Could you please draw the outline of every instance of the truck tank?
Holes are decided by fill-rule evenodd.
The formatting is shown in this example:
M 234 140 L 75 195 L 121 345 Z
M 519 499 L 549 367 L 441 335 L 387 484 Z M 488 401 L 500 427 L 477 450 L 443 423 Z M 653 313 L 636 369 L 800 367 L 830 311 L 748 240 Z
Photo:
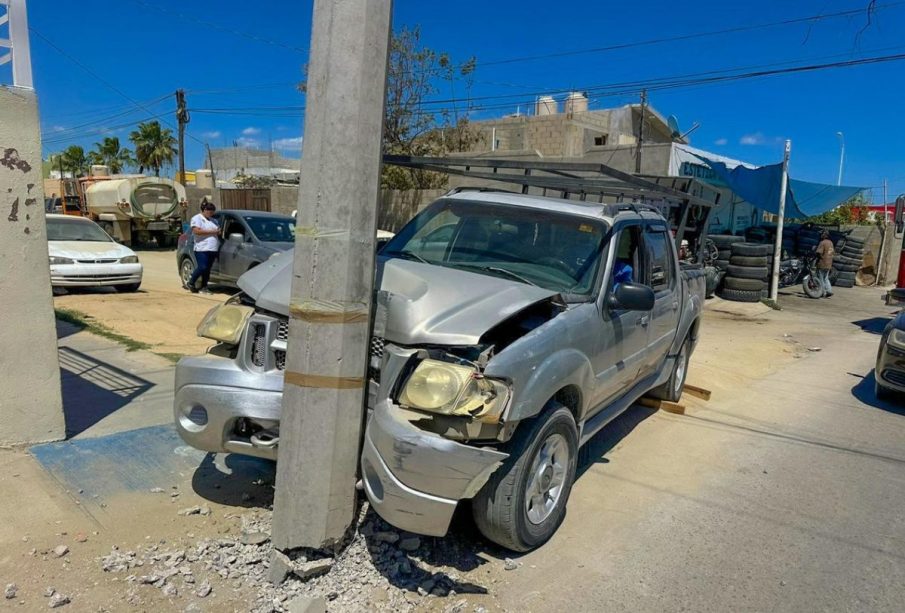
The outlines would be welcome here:
M 141 177 L 116 178 L 94 182 L 84 190 L 88 212 L 101 218 L 112 215 L 117 219 L 152 220 L 165 218 L 178 213 L 179 203 L 186 198 L 185 187 L 167 178 Z

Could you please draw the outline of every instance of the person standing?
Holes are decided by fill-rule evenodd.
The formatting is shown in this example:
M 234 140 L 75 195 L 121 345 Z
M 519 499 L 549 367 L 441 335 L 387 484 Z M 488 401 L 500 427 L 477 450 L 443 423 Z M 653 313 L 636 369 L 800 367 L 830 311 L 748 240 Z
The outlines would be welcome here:
M 210 294 L 208 284 L 212 267 L 219 250 L 219 238 L 220 228 L 213 216 L 216 211 L 215 205 L 204 200 L 201 206 L 201 212 L 192 217 L 190 226 L 194 239 L 194 251 L 196 266 L 185 288 L 194 293 Z M 195 285 L 200 277 L 201 285 L 200 289 Z
M 833 258 L 835 253 L 833 244 L 828 233 L 825 229 L 820 236 L 821 239 L 815 250 L 819 258 L 817 265 L 817 275 L 824 289 L 824 293 L 823 297 L 830 297 L 833 293 L 830 281 L 830 273 L 833 263 Z

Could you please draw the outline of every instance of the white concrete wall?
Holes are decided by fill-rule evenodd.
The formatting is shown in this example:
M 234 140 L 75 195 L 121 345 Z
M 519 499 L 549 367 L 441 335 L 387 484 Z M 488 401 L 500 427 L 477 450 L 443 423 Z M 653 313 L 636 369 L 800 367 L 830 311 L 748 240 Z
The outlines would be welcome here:
M 62 408 L 56 332 L 51 291 L 44 213 L 40 137 L 36 97 L 32 91 L 16 88 L 0 87 L 0 311 L 2 318 L 0 329 L 0 446 L 62 439 L 66 435 Z

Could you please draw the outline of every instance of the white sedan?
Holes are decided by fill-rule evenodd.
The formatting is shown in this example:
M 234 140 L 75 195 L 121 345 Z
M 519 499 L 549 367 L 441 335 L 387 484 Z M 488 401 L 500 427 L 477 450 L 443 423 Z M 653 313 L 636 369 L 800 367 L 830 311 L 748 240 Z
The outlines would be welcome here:
M 46 215 L 46 222 L 52 287 L 87 287 L 110 286 L 121 292 L 134 292 L 139 289 L 142 279 L 142 266 L 134 252 L 127 247 L 116 242 L 95 223 L 87 218 L 69 215 Z

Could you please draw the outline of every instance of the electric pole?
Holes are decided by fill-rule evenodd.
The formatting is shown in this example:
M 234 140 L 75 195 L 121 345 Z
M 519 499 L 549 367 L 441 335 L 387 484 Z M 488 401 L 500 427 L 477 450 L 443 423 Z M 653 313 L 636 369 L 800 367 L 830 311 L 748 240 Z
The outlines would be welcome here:
M 642 151 L 644 130 L 644 125 L 647 101 L 646 89 L 641 91 L 640 121 L 638 134 L 636 155 L 635 164 L 635 174 L 641 174 Z
M 186 106 L 185 97 L 185 93 L 183 89 L 178 89 L 175 93 L 177 109 L 176 110 L 176 116 L 178 124 L 179 174 L 179 181 L 184 186 L 186 185 L 185 162 L 185 153 L 184 149 L 185 135 L 185 126 L 189 123 L 190 119 Z
M 377 210 L 381 164 L 381 149 L 392 0 L 314 0 L 314 6 L 297 221 L 290 300 L 290 318 L 271 541 L 277 549 L 330 548 L 341 543 L 355 516 L 359 450 L 365 413 L 366 372 L 373 293 Z

